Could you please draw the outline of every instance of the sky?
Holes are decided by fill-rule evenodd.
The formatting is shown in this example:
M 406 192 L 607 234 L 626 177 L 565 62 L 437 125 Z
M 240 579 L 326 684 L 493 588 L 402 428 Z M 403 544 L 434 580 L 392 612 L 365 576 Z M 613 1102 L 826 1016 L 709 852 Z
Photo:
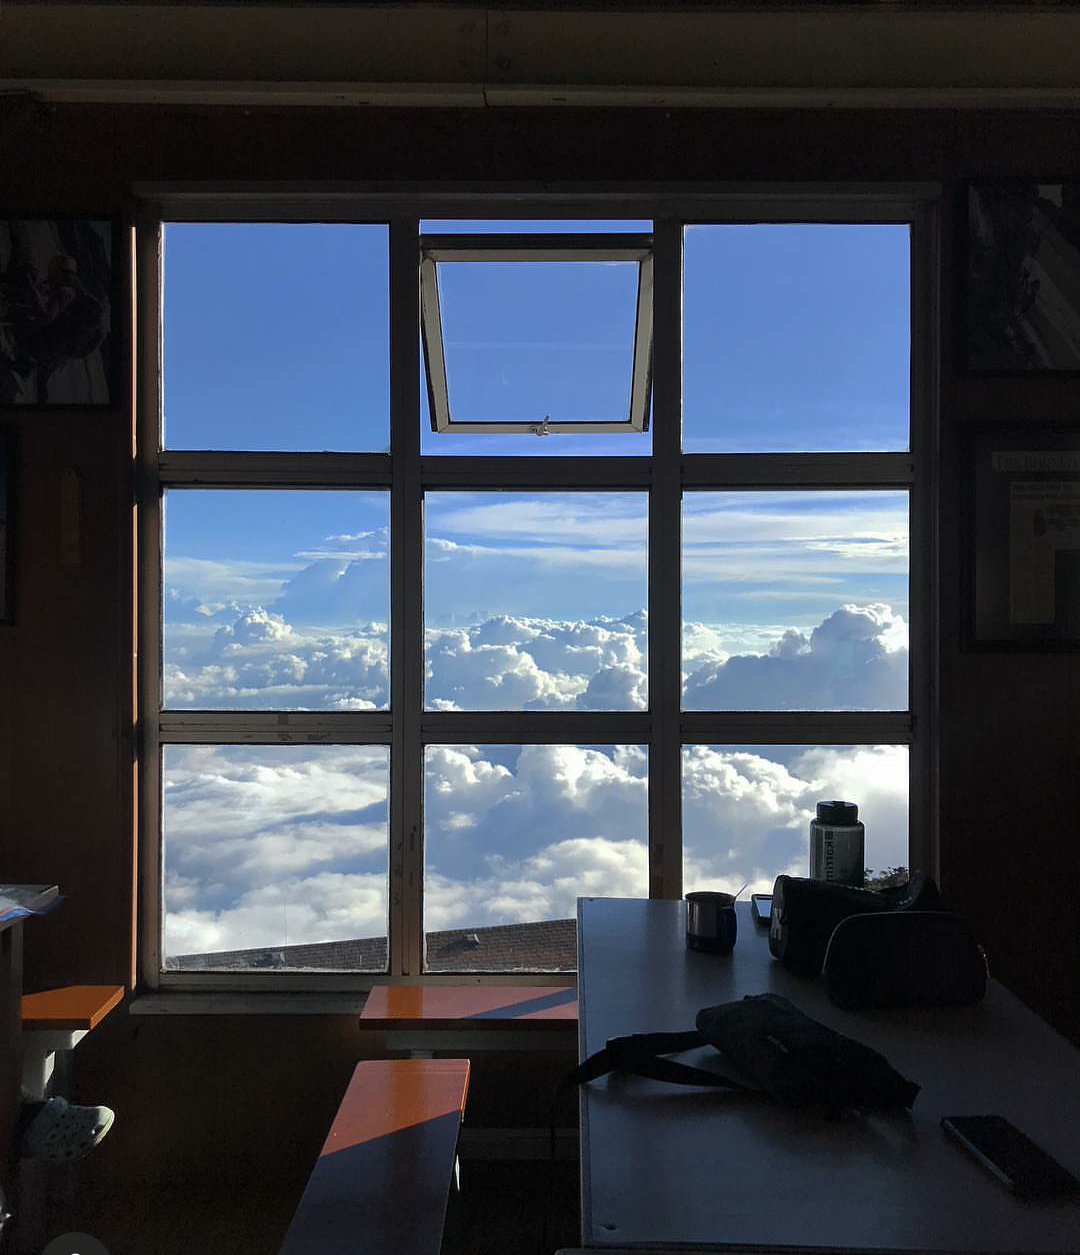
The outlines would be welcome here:
M 165 445 L 177 448 L 381 450 L 388 446 L 387 228 L 378 225 L 182 224 L 167 228 L 165 256 Z M 908 238 L 903 226 L 736 226 L 688 227 L 686 242 L 684 447 L 692 451 L 905 448 L 908 424 Z M 388 705 L 389 501 L 386 491 L 182 490 L 166 494 L 164 701 L 176 709 L 382 709 Z M 906 709 L 909 505 L 903 492 L 687 492 L 683 505 L 683 706 L 688 709 Z M 441 492 L 425 498 L 425 705 L 434 710 L 636 710 L 647 706 L 647 501 L 644 493 Z M 388 758 L 382 747 L 169 746 L 165 755 L 165 930 L 168 955 L 385 934 Z M 434 929 L 572 916 L 578 893 L 646 893 L 647 750 L 626 746 L 432 746 L 426 756 L 426 927 Z M 580 282 L 569 265 L 518 263 L 519 278 L 455 262 L 441 281 L 452 413 L 483 418 L 602 406 L 627 392 L 634 283 L 617 267 L 593 266 Z M 907 751 L 904 747 L 692 746 L 684 751 L 684 888 L 768 888 L 779 871 L 806 872 L 806 834 L 816 800 L 837 795 L 857 801 L 867 826 L 867 864 L 878 868 L 907 862 Z M 424 452 L 601 453 L 649 451 L 651 433 L 558 436 L 434 434 L 421 404 Z

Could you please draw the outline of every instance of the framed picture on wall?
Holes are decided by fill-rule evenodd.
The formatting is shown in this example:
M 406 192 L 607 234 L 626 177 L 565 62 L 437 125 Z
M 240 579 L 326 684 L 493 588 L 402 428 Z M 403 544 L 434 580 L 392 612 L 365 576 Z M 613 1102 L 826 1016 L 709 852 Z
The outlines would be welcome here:
M 0 429 L 0 624 L 10 624 L 14 622 L 13 585 L 14 551 L 14 505 L 15 467 L 15 437 L 11 431 Z
M 119 307 L 114 259 L 117 255 L 118 225 L 114 218 L 27 217 L 0 220 L 0 408 L 109 408 L 115 403 L 117 357 L 113 321 Z
M 964 280 L 962 308 L 962 362 L 971 374 L 1031 374 L 1080 372 L 1080 180 L 1005 179 L 971 182 L 967 187 Z
M 976 646 L 1025 649 L 1080 649 L 1080 430 L 1049 426 L 974 429 L 970 437 L 971 500 L 969 514 L 971 538 L 970 642 Z

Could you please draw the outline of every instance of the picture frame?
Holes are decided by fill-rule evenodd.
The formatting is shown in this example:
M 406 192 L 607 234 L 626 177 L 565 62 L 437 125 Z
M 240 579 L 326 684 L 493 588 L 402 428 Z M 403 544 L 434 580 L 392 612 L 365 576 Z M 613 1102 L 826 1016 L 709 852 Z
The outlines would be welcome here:
M 978 426 L 968 434 L 968 604 L 967 644 L 976 648 L 1043 651 L 1080 649 L 1080 428 L 1055 425 Z
M 14 601 L 15 489 L 16 437 L 14 432 L 0 427 L 0 625 L 12 625 L 14 621 Z
M 107 410 L 115 407 L 119 393 L 117 384 L 120 301 L 120 222 L 115 216 L 25 215 L 0 219 L 0 410 Z
M 1010 178 L 968 181 L 962 203 L 964 217 L 960 339 L 960 368 L 970 375 L 1080 375 L 1080 179 L 1074 178 Z

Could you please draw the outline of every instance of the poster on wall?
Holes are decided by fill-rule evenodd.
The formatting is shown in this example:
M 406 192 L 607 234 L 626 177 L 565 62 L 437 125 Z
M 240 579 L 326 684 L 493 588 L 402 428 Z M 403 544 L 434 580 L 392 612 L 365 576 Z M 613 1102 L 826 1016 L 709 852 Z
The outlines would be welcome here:
M 15 446 L 14 434 L 9 431 L 0 430 L 0 624 L 10 624 L 14 622 L 13 591 L 14 538 L 14 507 L 13 503 Z
M 44 217 L 0 220 L 0 407 L 37 407 L 60 408 L 110 407 L 114 398 L 115 348 L 112 321 L 116 303 L 114 268 L 115 222 L 108 218 Z
M 969 183 L 967 205 L 963 362 L 970 374 L 1026 374 L 1080 372 L 1080 181 L 1009 179 Z
M 1080 648 L 1080 433 L 1041 427 L 978 431 L 973 440 L 974 465 L 972 533 L 974 540 L 973 641 L 978 644 L 1034 648 Z

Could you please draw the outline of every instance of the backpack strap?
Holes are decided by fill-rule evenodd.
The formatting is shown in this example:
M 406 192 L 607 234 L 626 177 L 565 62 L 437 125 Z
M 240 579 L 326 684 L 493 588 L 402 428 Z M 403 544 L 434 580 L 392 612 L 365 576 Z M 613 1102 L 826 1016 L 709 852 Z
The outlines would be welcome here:
M 604 1048 L 590 1056 L 564 1078 L 564 1084 L 582 1084 L 614 1071 L 627 1072 L 651 1079 L 687 1085 L 727 1088 L 752 1093 L 764 1093 L 713 1071 L 694 1067 L 661 1056 L 708 1044 L 708 1039 L 696 1029 L 680 1032 L 634 1034 L 609 1039 Z

